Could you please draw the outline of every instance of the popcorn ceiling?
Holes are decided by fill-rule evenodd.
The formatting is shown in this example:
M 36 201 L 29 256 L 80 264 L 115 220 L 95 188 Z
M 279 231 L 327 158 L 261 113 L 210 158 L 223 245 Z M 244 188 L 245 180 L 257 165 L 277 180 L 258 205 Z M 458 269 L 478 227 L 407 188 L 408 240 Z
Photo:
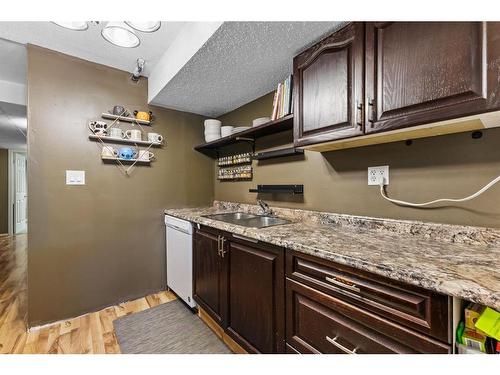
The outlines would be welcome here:
M 293 57 L 297 54 L 343 25 L 341 22 L 226 22 L 219 29 L 163 89 L 154 100 L 155 105 L 200 114 L 211 117 L 217 117 L 241 106 L 275 89 L 277 83 L 292 73 Z

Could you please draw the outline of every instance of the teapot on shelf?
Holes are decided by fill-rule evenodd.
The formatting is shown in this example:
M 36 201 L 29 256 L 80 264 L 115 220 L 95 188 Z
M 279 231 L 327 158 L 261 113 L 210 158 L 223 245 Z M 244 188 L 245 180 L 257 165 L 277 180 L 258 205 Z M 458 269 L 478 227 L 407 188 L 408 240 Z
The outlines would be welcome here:
M 107 112 L 109 113 L 118 116 L 128 117 L 129 115 L 129 113 L 123 106 L 119 105 L 115 105 L 112 109 Z
M 154 117 L 152 112 L 151 111 L 147 112 L 143 111 L 138 111 L 136 110 L 133 112 L 136 119 L 146 121 L 153 121 Z

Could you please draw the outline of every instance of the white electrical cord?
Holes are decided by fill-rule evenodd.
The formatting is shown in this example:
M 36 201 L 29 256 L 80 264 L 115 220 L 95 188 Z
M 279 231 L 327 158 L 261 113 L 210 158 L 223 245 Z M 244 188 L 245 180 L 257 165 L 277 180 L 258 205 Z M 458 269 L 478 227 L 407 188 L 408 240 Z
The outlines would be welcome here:
M 413 203 L 399 200 L 390 198 L 387 196 L 384 187 L 385 188 L 384 179 L 380 185 L 380 192 L 383 198 L 393 203 L 400 205 L 414 207 L 423 207 L 431 205 L 436 203 L 447 202 L 463 202 L 471 200 L 477 197 L 487 190 L 500 181 L 500 176 L 498 176 L 478 191 L 475 193 L 464 198 L 456 199 L 442 198 L 444 199 L 437 199 L 432 201 L 420 203 Z

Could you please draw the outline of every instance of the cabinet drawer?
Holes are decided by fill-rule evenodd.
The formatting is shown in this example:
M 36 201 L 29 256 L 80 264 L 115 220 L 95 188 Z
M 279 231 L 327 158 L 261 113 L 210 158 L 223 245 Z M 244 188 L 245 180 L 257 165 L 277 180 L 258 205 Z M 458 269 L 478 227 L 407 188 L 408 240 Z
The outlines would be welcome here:
M 286 332 L 286 343 L 301 353 L 375 354 L 392 353 L 451 353 L 451 347 L 443 343 L 384 319 L 376 315 L 346 303 L 340 300 L 289 279 L 287 279 L 286 290 Z
M 372 312 L 448 343 L 451 343 L 451 336 L 449 312 L 450 297 L 370 273 L 308 255 L 289 251 L 286 256 L 286 276 L 302 283 L 313 287 L 327 294 Z

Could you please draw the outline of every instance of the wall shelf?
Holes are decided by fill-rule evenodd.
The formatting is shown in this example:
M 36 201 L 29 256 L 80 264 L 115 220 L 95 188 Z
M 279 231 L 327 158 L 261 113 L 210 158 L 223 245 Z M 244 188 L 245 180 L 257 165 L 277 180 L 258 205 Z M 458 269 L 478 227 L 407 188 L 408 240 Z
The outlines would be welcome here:
M 151 126 L 153 122 L 137 119 L 133 117 L 121 116 L 108 113 L 102 113 L 101 116 L 102 118 L 107 119 L 117 120 L 127 122 L 141 124 L 139 125 Z
M 300 155 L 304 154 L 304 150 L 292 147 L 290 148 L 286 148 L 275 150 L 264 152 L 257 153 L 254 155 L 254 159 L 257 160 L 264 160 L 284 157 L 291 156 Z
M 115 157 L 109 157 L 101 156 L 101 157 L 103 161 L 114 162 L 119 162 L 128 164 L 129 163 L 145 164 L 149 165 L 151 162 L 151 160 L 133 159 L 127 159 Z
M 302 195 L 304 191 L 304 185 L 257 185 L 257 189 L 249 189 L 249 192 L 256 193 L 280 193 L 298 195 Z
M 240 132 L 206 143 L 194 147 L 195 150 L 213 158 L 217 157 L 217 150 L 221 147 L 243 142 L 253 141 L 258 138 L 269 135 L 293 129 L 293 113 L 284 117 Z
M 113 143 L 118 143 L 136 145 L 148 146 L 157 147 L 161 147 L 162 143 L 146 141 L 141 141 L 121 138 L 117 138 L 108 136 L 100 136 L 93 134 L 89 134 L 89 139 L 99 141 Z

